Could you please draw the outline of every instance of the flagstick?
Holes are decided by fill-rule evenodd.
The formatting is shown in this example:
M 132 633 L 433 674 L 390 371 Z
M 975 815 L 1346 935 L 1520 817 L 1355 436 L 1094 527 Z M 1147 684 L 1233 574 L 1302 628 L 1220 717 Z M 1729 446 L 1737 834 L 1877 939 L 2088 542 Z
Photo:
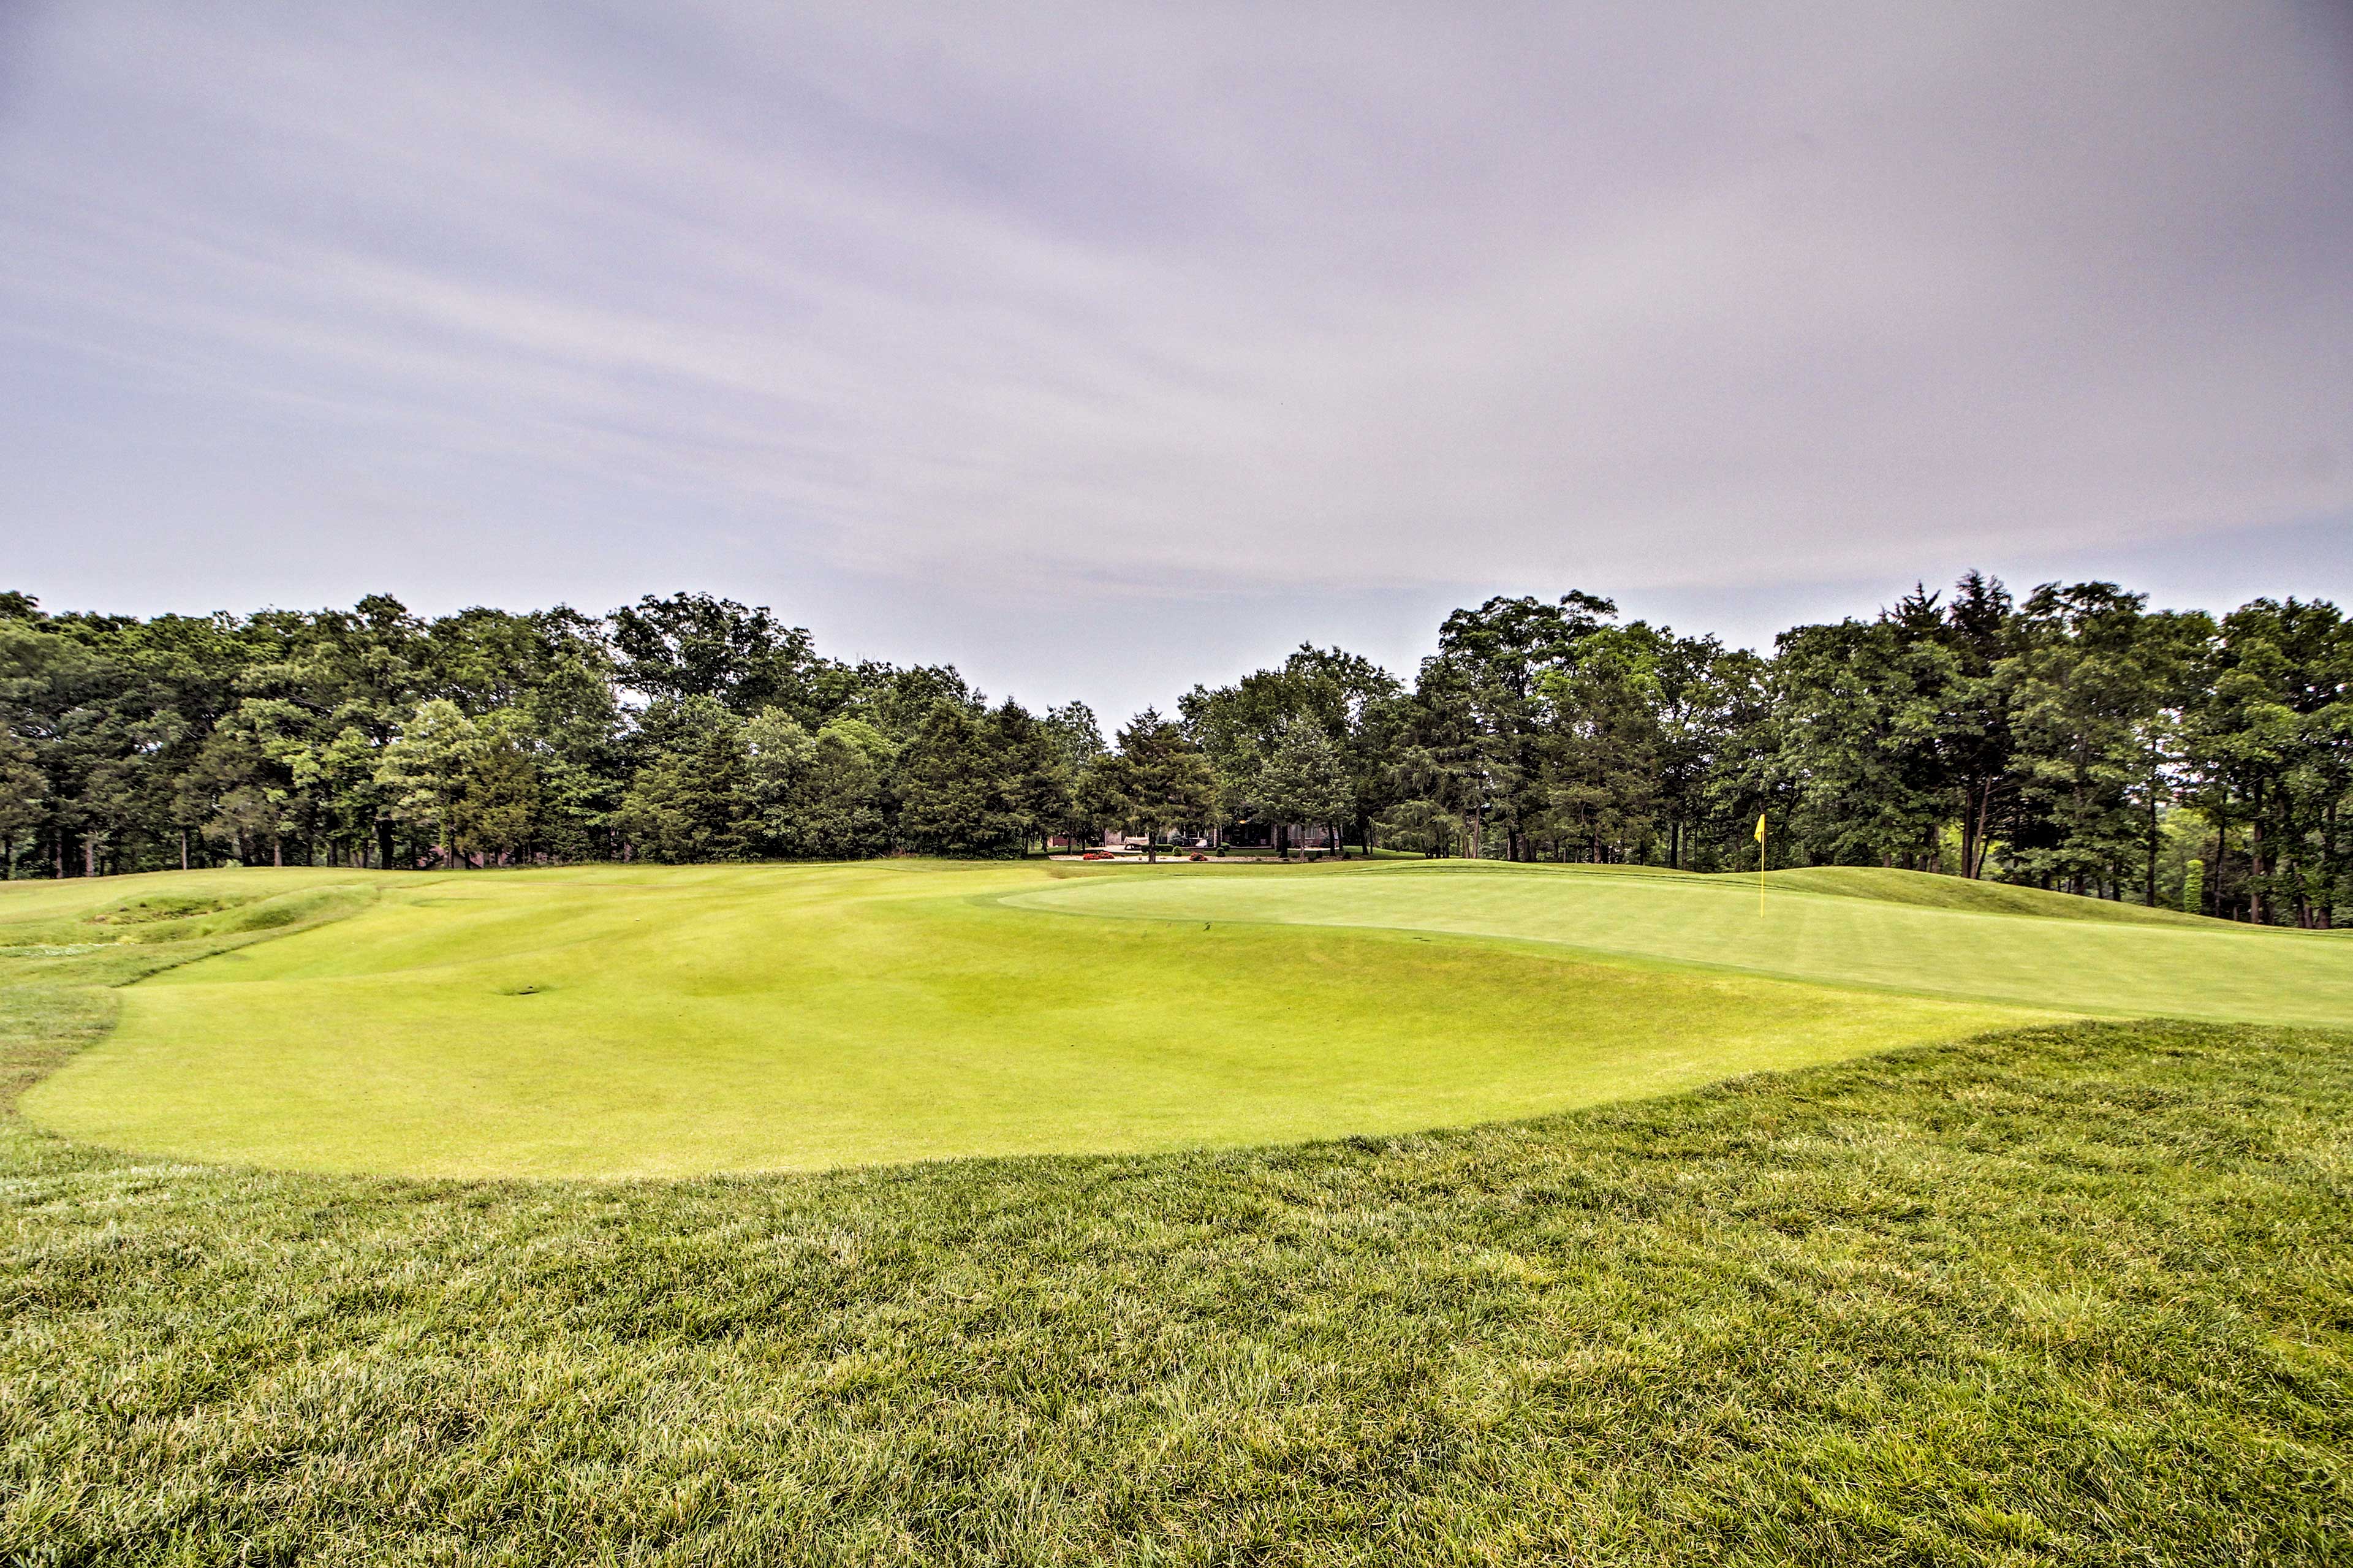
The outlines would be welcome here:
M 1766 820 L 1761 813 L 1757 836 L 1759 846 L 1759 915 L 1761 920 L 1765 913 L 1766 888 Z

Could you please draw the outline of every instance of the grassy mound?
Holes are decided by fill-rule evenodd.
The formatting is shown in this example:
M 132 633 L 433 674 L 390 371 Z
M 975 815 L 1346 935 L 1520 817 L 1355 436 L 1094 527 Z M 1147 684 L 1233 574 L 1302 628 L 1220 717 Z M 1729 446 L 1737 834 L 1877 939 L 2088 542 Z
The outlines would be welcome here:
M 260 940 L 343 919 L 373 903 L 380 876 L 275 869 L 158 874 L 96 879 L 0 883 L 0 984 L 36 982 L 47 973 L 69 974 L 85 984 L 101 972 L 115 985 Z M 83 959 L 102 947 L 141 951 L 117 951 L 94 967 Z
M 151 1152 L 309 1169 L 452 1175 L 670 1175 L 1005 1153 L 1154 1150 L 1395 1131 L 1518 1117 L 1936 1040 L 2043 1016 L 2016 1005 L 1854 995 L 1813 985 L 1415 932 L 1285 927 L 1256 921 L 1069 921 L 1003 904 L 1000 895 L 1057 887 L 1072 867 L 891 864 L 621 870 L 385 879 L 375 902 L 344 921 L 181 966 L 122 994 L 120 1026 L 28 1098 L 36 1120 L 86 1140 Z M 1268 868 L 1112 869 L 1068 884 L 1179 875 L 1273 892 L 1311 873 Z
M 2168 910 L 2020 886 L 1892 868 L 1808 868 L 1768 872 L 1766 879 L 1772 889 L 1841 895 L 1930 908 L 1975 912 L 2206 929 L 2227 923 Z
M 2335 1026 L 2353 1020 L 2353 948 L 2332 934 L 2263 929 L 2187 917 L 2151 922 L 2097 918 L 2045 919 L 2046 904 L 2097 905 L 2098 901 L 2036 893 L 2010 913 L 1983 906 L 1984 889 L 1955 881 L 1957 905 L 1936 908 L 1905 896 L 1916 885 L 1904 873 L 1846 870 L 1792 874 L 1822 879 L 1820 888 L 1772 879 L 1761 905 L 1756 878 L 1463 866 L 1335 868 L 1287 878 L 1128 876 L 1075 882 L 1012 898 L 1025 909 L 1106 919 L 1270 922 L 1300 926 L 1419 931 L 1523 941 L 1620 957 L 1699 965 L 1820 984 L 2116 1016 L 2158 1016 Z

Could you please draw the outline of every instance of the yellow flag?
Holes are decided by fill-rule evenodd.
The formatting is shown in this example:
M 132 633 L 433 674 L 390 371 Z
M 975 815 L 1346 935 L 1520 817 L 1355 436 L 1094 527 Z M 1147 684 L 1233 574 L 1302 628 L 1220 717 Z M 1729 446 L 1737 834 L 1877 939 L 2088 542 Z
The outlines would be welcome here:
M 1767 814 L 1761 813 L 1753 837 L 1760 847 L 1758 868 L 1759 912 L 1760 917 L 1764 914 L 1766 891 L 1765 872 L 1766 868 L 1764 849 L 1767 835 Z

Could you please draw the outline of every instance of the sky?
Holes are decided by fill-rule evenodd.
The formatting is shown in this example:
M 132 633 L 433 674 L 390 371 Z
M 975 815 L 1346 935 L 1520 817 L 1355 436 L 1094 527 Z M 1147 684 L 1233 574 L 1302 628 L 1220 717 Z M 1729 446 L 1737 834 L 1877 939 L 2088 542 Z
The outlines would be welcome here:
M 295 5 L 0 2 L 0 582 L 64 607 L 147 613 L 335 605 L 389 591 L 420 610 L 614 605 L 684 587 L 771 605 L 837 656 L 955 662 L 988 692 L 1124 712 L 1275 660 L 1302 640 L 1348 646 L 1409 674 L 1447 610 L 1498 594 L 1604 593 L 1632 615 L 1758 647 L 1791 623 L 1861 614 L 1978 566 L 2018 584 L 2091 576 L 2219 610 L 2259 594 L 2353 600 L 2353 5 L 1888 4 L 808 5 L 708 0 Z

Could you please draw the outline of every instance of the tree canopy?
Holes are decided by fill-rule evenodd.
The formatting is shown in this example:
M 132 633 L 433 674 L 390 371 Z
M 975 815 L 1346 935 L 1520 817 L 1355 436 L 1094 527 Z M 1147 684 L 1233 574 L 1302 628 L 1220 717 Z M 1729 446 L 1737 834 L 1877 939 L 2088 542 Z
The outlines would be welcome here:
M 1892 865 L 2173 904 L 2271 923 L 2333 924 L 2353 873 L 2353 626 L 2327 602 L 2261 598 L 2222 616 L 2159 610 L 2113 583 L 2042 584 L 2021 596 L 1974 572 L 1947 592 L 1916 586 L 1873 616 L 1791 628 L 1765 654 L 1625 618 L 1601 595 L 1498 596 L 1447 616 L 1409 682 L 1348 649 L 1303 644 L 1279 664 L 1184 692 L 1170 717 L 1147 709 L 1106 740 L 1085 704 L 991 703 L 952 667 L 836 661 L 771 610 L 703 594 L 649 595 L 607 615 L 473 608 L 430 619 L 380 594 L 345 609 L 140 617 L 47 610 L 23 592 L 0 592 L 0 842 L 6 875 L 63 877 L 227 861 L 470 867 L 553 860 L 1016 855 L 1104 833 L 1334 845 L 1443 854 L 1734 868 L 1756 864 L 1755 817 L 1768 815 L 1774 863 Z

